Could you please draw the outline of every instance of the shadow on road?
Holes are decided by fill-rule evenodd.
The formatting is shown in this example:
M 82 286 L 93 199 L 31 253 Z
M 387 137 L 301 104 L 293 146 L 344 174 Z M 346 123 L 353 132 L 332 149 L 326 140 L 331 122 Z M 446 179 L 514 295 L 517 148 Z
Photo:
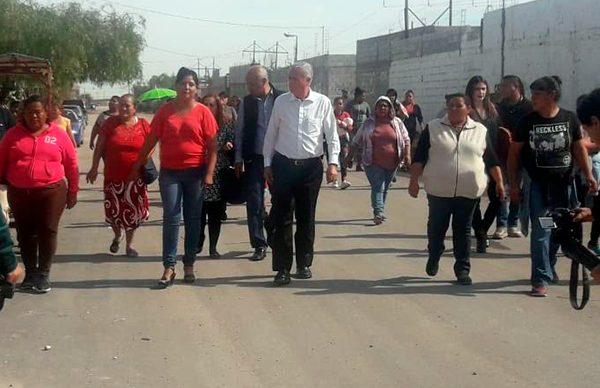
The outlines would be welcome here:
M 471 286 L 460 286 L 450 281 L 437 280 L 421 277 L 402 276 L 393 278 L 377 280 L 351 279 L 293 280 L 291 284 L 280 290 L 294 290 L 295 294 L 301 296 L 318 296 L 342 294 L 381 295 L 420 295 L 424 294 L 457 296 L 462 297 L 474 297 L 487 294 L 525 295 L 529 290 L 530 281 L 525 279 L 519 280 L 475 283 Z M 52 282 L 54 288 L 74 289 L 146 288 L 155 289 L 157 279 L 109 279 L 107 280 L 57 281 Z M 272 275 L 253 275 L 249 276 L 239 276 L 198 279 L 191 286 L 182 282 L 181 277 L 177 280 L 175 287 L 183 286 L 194 287 L 206 287 L 229 286 L 259 288 L 279 288 L 272 283 Z M 512 290 L 513 287 L 524 287 L 524 290 Z
M 140 256 L 136 258 L 130 258 L 122 254 L 112 255 L 108 253 L 98 253 L 96 254 L 88 254 L 56 255 L 53 261 L 55 263 L 90 263 L 94 264 L 109 263 L 143 263 L 152 262 L 161 263 L 163 259 L 159 256 Z M 253 253 L 249 251 L 230 251 L 232 252 L 223 253 L 220 259 L 213 259 L 201 253 L 198 256 L 197 261 L 208 261 L 243 260 L 248 259 Z
M 281 288 L 273 284 L 273 275 L 254 275 L 208 278 L 198 278 L 194 284 L 184 284 L 181 278 L 182 274 L 178 274 L 175 287 L 206 287 L 229 286 L 249 288 L 268 288 L 286 290 L 292 290 L 297 296 L 320 296 L 345 294 L 368 295 L 444 295 L 462 297 L 474 297 L 487 294 L 522 295 L 528 294 L 530 281 L 525 279 L 489 282 L 476 282 L 471 286 L 464 286 L 456 285 L 453 281 L 441 280 L 436 280 L 424 277 L 403 276 L 377 280 L 353 279 L 327 279 L 293 280 L 291 284 Z M 53 287 L 57 289 L 84 289 L 88 290 L 99 289 L 137 288 L 156 289 L 157 279 L 100 279 L 98 280 L 64 281 L 53 281 Z M 560 281 L 561 286 L 566 286 L 568 281 Z M 524 287 L 521 290 L 510 289 L 515 287 Z
M 67 229 L 74 229 L 97 228 L 107 228 L 110 226 L 106 222 L 102 221 L 103 222 L 86 222 L 72 223 L 64 227 Z M 140 227 L 158 226 L 162 226 L 162 220 L 153 220 L 151 221 L 146 221 L 141 224 Z M 183 225 L 183 221 L 182 223 L 181 225 Z

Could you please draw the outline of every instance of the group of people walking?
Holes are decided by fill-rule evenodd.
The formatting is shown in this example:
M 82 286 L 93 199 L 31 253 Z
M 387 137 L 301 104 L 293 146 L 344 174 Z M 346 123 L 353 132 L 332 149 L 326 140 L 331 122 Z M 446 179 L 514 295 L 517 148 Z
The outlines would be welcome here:
M 295 256 L 297 279 L 310 279 L 314 253 L 316 207 L 323 179 L 342 189 L 349 188 L 348 167 L 364 170 L 371 189 L 372 221 L 378 225 L 389 219 L 384 206 L 398 168 L 410 169 L 409 196 L 418 197 L 423 182 L 429 206 L 427 231 L 429 255 L 425 272 L 434 277 L 445 249 L 444 238 L 452 220 L 454 269 L 458 285 L 471 285 L 471 231 L 476 236 L 476 251 L 486 253 L 489 229 L 496 220 L 494 238 L 521 237 L 531 229 L 532 296 L 546 296 L 549 284 L 559 281 L 555 268 L 558 247 L 537 220 L 555 207 L 572 207 L 585 201 L 583 184 L 595 195 L 600 167 L 594 171 L 588 154 L 598 152 L 600 146 L 584 134 L 576 114 L 560 108 L 561 80 L 557 77 L 543 77 L 530 84 L 532 102 L 526 99 L 522 81 L 516 76 L 504 76 L 498 88 L 500 99 L 494 104 L 488 82 L 481 75 L 470 79 L 463 92 L 447 95 L 443 117 L 426 122 L 411 90 L 400 103 L 394 88 L 377 98 L 372 112 L 363 90 L 357 88 L 350 102 L 339 96 L 333 100 L 312 90 L 313 68 L 303 61 L 291 66 L 287 94 L 274 88 L 264 67 L 252 66 L 246 76 L 248 94 L 235 110 L 227 105 L 226 95 L 210 95 L 198 100 L 198 74 L 182 67 L 176 76 L 176 99 L 161 106 L 151 123 L 137 116 L 135 95 L 110 98 L 109 109 L 98 117 L 90 143 L 95 155 L 86 179 L 91 185 L 97 181 L 101 160 L 104 166 L 104 215 L 114 234 L 108 250 L 118 254 L 125 239 L 125 254 L 133 259 L 139 255 L 134 246 L 135 231 L 149 216 L 148 185 L 158 178 L 163 211 L 162 242 L 163 271 L 157 284 L 166 289 L 175 282 L 180 223 L 184 221 L 183 281 L 195 282 L 194 264 L 198 253 L 204 251 L 207 232 L 209 257 L 219 259 L 218 243 L 222 222 L 227 218 L 223 181 L 226 173 L 234 170 L 245 198 L 250 246 L 254 249 L 250 261 L 265 260 L 268 246 L 272 247 L 274 282 L 279 285 L 289 284 Z M 56 250 L 58 225 L 64 209 L 76 206 L 79 177 L 75 147 L 57 104 L 49 108 L 35 95 L 23 103 L 22 118 L 0 141 L 0 173 L 8 185 L 8 200 L 14 215 L 26 276 L 20 287 L 46 293 L 50 290 L 49 273 Z M 597 250 L 600 227 L 594 225 L 589 247 Z M 156 171 L 152 156 L 157 145 L 160 149 L 160 172 Z M 265 208 L 265 189 L 272 193 L 270 213 Z M 484 210 L 481 199 L 486 192 L 489 200 Z M 596 124 L 586 115 L 584 125 Z M 589 105 L 590 97 L 579 102 Z

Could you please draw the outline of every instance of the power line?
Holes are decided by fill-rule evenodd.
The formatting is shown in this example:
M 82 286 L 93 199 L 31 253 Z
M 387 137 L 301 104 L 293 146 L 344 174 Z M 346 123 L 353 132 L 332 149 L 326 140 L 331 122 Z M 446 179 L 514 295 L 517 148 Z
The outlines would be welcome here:
M 159 15 L 188 20 L 207 23 L 231 26 L 254 28 L 275 29 L 279 29 L 283 30 L 288 29 L 319 29 L 322 27 L 310 26 L 286 26 L 264 25 L 233 22 L 222 21 L 199 18 L 169 13 L 145 8 L 124 4 L 117 2 L 105 0 L 108 3 L 122 7 Z

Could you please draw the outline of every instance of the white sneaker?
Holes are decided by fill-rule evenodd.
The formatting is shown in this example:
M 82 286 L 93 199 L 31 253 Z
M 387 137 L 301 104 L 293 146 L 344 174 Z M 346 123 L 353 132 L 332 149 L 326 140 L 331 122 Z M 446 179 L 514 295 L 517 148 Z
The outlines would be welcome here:
M 501 240 L 507 237 L 508 236 L 507 229 L 502 227 L 498 227 L 500 228 L 497 228 L 492 238 L 497 240 Z
M 329 185 L 331 188 L 338 188 L 338 183 L 336 180 L 335 182 L 330 182 Z
M 509 227 L 508 230 L 508 237 L 515 238 L 522 238 L 523 236 L 522 232 L 521 231 L 518 227 Z
M 351 187 L 351 183 L 348 181 L 344 180 L 341 185 L 340 190 L 344 190 L 350 187 Z

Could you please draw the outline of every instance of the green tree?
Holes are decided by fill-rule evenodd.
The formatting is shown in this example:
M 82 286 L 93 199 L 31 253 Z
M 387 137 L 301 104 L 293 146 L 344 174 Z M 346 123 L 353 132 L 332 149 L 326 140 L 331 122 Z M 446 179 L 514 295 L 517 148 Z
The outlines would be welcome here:
M 114 9 L 105 6 L 101 9 L 84 9 L 79 3 L 71 3 L 47 6 L 28 1 L 16 0 L 0 0 L 0 53 L 13 52 L 49 59 L 53 68 L 54 76 L 54 84 L 57 90 L 70 90 L 75 83 L 88 81 L 98 85 L 124 83 L 131 82 L 141 78 L 142 68 L 140 56 L 145 44 L 143 33 L 145 26 L 145 19 L 125 13 L 117 13 Z M 9 82 L 14 80 L 3 80 Z
M 175 87 L 176 77 L 174 74 L 169 75 L 165 73 L 159 75 L 155 75 L 150 78 L 147 83 L 139 82 L 133 85 L 133 95 L 139 96 L 145 92 L 152 89 L 157 88 L 161 88 L 172 89 Z

